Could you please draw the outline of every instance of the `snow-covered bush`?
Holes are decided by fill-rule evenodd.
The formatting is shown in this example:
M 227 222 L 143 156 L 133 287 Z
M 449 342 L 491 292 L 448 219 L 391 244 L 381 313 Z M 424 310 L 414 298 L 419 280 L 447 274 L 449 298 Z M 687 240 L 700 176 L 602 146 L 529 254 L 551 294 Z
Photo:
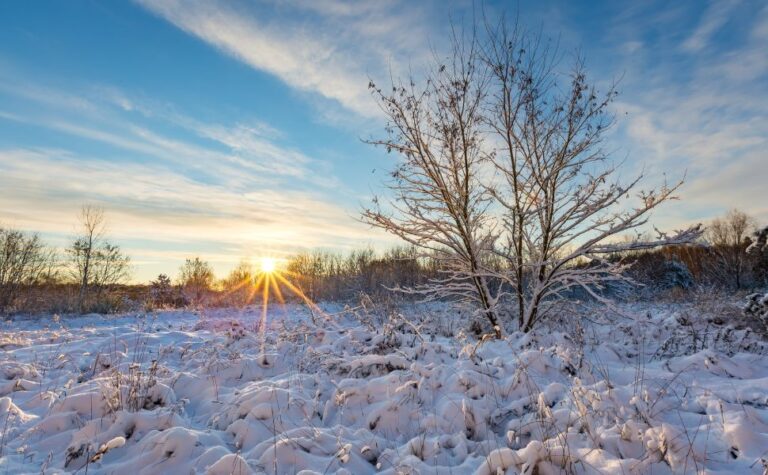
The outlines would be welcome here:
M 761 293 L 753 293 L 746 297 L 747 301 L 743 309 L 745 315 L 758 318 L 768 327 L 768 293 L 765 294 Z
M 746 316 L 753 317 L 759 319 L 768 331 L 768 293 L 753 293 L 747 296 L 745 305 L 743 311 Z M 756 240 L 747 248 L 746 253 L 754 255 L 761 255 L 768 252 L 768 227 L 766 227 L 756 233 Z
M 136 362 L 125 365 L 115 365 L 109 372 L 108 379 L 101 383 L 102 394 L 109 413 L 120 411 L 136 412 L 143 409 L 150 410 L 156 407 L 166 406 L 175 402 L 175 397 L 169 387 L 157 381 L 158 362 L 154 360 L 147 368 Z
M 677 260 L 665 260 L 658 270 L 655 273 L 654 286 L 659 289 L 665 290 L 674 289 L 691 289 L 695 284 L 693 276 L 687 266 L 683 263 Z
M 768 252 L 768 225 L 766 227 L 760 230 L 756 234 L 756 239 L 750 245 L 746 250 L 747 254 L 756 253 Z

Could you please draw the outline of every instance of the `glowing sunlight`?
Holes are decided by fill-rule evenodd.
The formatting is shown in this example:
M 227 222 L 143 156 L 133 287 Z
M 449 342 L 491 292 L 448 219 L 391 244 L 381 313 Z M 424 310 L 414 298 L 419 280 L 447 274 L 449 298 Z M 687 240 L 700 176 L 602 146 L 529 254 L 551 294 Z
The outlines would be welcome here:
M 275 258 L 269 257 L 262 257 L 260 261 L 260 265 L 262 273 L 273 273 L 276 269 L 277 262 Z

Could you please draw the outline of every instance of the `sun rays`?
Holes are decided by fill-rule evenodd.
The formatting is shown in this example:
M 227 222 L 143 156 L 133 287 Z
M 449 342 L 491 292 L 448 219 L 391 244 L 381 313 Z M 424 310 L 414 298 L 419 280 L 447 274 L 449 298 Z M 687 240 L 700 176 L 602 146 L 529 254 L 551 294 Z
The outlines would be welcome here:
M 263 256 L 258 259 L 258 270 L 250 270 L 242 274 L 242 279 L 228 290 L 225 295 L 241 292 L 245 293 L 244 305 L 261 304 L 261 309 L 258 322 L 254 322 L 253 330 L 263 334 L 267 327 L 270 304 L 275 301 L 284 308 L 286 301 L 284 292 L 297 298 L 307 306 L 313 314 L 326 315 L 302 290 L 299 283 L 301 276 L 285 268 L 281 259 L 269 256 Z

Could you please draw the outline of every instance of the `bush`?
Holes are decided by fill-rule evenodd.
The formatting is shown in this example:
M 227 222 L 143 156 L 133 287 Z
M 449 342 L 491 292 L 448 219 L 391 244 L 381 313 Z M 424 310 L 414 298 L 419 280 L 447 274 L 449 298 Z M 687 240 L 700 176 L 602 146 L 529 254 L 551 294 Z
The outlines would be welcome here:
M 176 308 L 184 306 L 186 302 L 183 297 L 179 288 L 172 285 L 171 280 L 166 274 L 160 274 L 156 280 L 150 282 L 149 293 L 146 306 L 153 309 L 158 308 Z
M 687 266 L 682 262 L 675 260 L 669 260 L 663 262 L 659 269 L 655 272 L 656 276 L 655 282 L 656 287 L 662 290 L 667 290 L 678 289 L 689 290 L 695 286 L 693 276 Z
M 743 311 L 746 316 L 756 318 L 764 325 L 766 330 L 768 330 L 768 293 L 764 294 L 762 293 L 754 293 L 747 296 L 745 305 Z

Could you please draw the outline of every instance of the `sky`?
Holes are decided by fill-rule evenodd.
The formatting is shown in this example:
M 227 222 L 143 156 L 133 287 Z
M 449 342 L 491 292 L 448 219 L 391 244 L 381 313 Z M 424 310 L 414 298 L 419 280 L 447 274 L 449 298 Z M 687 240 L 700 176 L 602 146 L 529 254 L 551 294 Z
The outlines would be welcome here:
M 648 186 L 685 177 L 679 201 L 665 205 L 651 218 L 658 228 L 681 228 L 739 207 L 764 224 L 768 221 L 768 3 L 761 1 L 538 1 L 500 2 L 445 1 L 235 0 L 39 1 L 0 3 L 0 224 L 39 233 L 54 246 L 64 247 L 75 235 L 78 211 L 85 202 L 105 208 L 110 239 L 132 256 L 134 281 L 147 281 L 162 272 L 174 275 L 185 258 L 199 256 L 211 262 L 221 277 L 239 261 L 267 254 L 280 256 L 315 248 L 343 251 L 366 246 L 386 247 L 397 241 L 359 222 L 360 209 L 376 194 L 386 194 L 382 184 L 395 159 L 361 140 L 383 135 L 384 119 L 367 91 L 368 80 L 386 81 L 426 65 L 443 44 L 451 22 L 468 21 L 481 5 L 487 16 L 518 16 L 523 25 L 557 40 L 562 50 L 582 54 L 592 78 L 601 85 L 618 78 L 620 94 L 613 107 L 619 123 L 608 139 L 625 175 L 643 172 Z

